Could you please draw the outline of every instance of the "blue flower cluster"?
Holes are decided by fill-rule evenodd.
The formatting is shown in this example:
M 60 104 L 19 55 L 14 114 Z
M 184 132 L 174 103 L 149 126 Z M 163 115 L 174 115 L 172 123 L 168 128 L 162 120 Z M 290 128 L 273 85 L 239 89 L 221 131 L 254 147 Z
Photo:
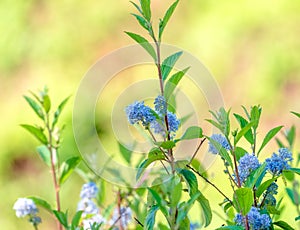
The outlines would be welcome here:
M 126 229 L 129 224 L 132 220 L 132 212 L 130 208 L 131 207 L 122 207 L 124 206 L 120 207 L 120 211 L 118 208 L 115 208 L 113 215 L 110 221 L 109 222 L 110 225 L 114 225 L 116 226 L 121 222 L 123 228 Z M 118 229 L 117 227 L 116 229 Z
M 41 218 L 36 215 L 38 212 L 38 210 L 33 200 L 32 199 L 24 198 L 18 198 L 18 199 L 14 204 L 13 209 L 15 210 L 16 214 L 17 217 L 19 218 L 28 216 L 29 217 L 29 221 L 33 224 L 36 225 L 40 223 L 41 223 Z
M 247 215 L 248 219 L 249 226 L 250 224 L 250 229 L 254 230 L 258 230 L 269 229 L 269 228 L 271 225 L 271 218 L 266 214 L 262 214 L 260 213 L 258 208 L 254 207 L 253 206 Z M 245 222 L 245 218 L 240 214 L 237 214 L 234 219 L 237 225 L 242 226 L 244 226 Z
M 85 230 L 87 230 L 91 228 L 89 227 L 95 223 L 98 224 L 104 223 L 107 221 L 99 214 L 99 209 L 96 204 L 92 199 L 96 198 L 99 191 L 97 185 L 93 182 L 89 182 L 85 184 L 82 187 L 80 194 L 81 199 L 78 203 L 77 207 L 77 211 L 83 211 L 82 216 L 82 223 Z
M 242 157 L 239 160 L 238 170 L 240 181 L 242 184 L 246 180 L 253 170 L 257 169 L 260 165 L 258 158 L 255 155 L 247 153 Z M 237 181 L 236 175 L 234 175 L 236 179 Z
M 168 123 L 168 127 L 171 137 L 175 137 L 174 136 L 179 127 L 180 123 L 175 114 L 171 112 L 167 111 L 167 104 L 163 96 L 159 95 L 154 99 L 154 105 L 155 111 L 154 111 L 149 107 L 145 105 L 144 106 L 144 102 L 136 102 L 126 107 L 125 112 L 126 110 L 127 117 L 130 124 L 135 124 L 141 122 L 143 126 L 151 128 L 154 132 L 154 133 L 159 134 L 165 137 L 167 132 L 166 133 L 166 128 L 164 119 L 167 114 Z M 158 116 L 155 116 L 155 112 Z
M 134 102 L 134 103 L 127 106 L 125 110 L 130 124 L 135 124 L 141 121 L 143 126 L 147 126 L 156 119 L 150 107 L 144 105 L 144 102 Z
M 275 176 L 279 176 L 282 172 L 282 171 L 290 168 L 290 167 L 289 163 L 293 160 L 291 152 L 286 148 L 280 148 L 278 152 L 278 154 L 274 153 L 273 154 L 271 158 L 266 159 L 267 166 L 266 167 L 270 172 L 271 174 Z
M 87 198 L 89 199 L 96 198 L 98 193 L 98 189 L 97 185 L 93 182 L 89 182 L 89 183 L 84 184 L 82 187 L 80 194 L 80 196 L 82 199 Z
M 213 134 L 210 138 L 215 141 L 219 143 L 224 149 L 229 150 L 230 150 L 230 146 L 227 139 L 226 138 L 226 137 L 221 134 Z M 210 152 L 214 154 L 218 154 L 219 152 L 218 148 L 211 142 L 209 142 L 209 152 Z
M 164 97 L 160 95 L 156 97 L 154 103 L 155 107 L 155 111 L 161 116 L 162 116 L 166 115 L 167 111 L 167 104 Z
M 263 203 L 263 207 L 271 206 L 275 206 L 276 204 L 276 200 L 274 196 L 275 195 L 278 193 L 278 185 L 274 182 L 272 182 L 270 186 L 267 189 L 264 194 L 264 197 L 262 201 Z

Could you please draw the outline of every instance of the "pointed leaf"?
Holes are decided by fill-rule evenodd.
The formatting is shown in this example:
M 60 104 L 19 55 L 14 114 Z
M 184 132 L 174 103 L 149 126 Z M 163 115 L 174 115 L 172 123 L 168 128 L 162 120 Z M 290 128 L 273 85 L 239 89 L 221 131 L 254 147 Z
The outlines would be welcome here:
M 77 211 L 74 216 L 72 220 L 72 226 L 77 227 L 79 225 L 83 211 L 81 210 L 82 211 Z
M 136 14 L 132 14 L 137 20 L 142 27 L 148 31 L 149 29 L 149 25 L 146 19 L 141 16 Z
M 54 117 L 52 123 L 52 128 L 54 128 L 54 127 L 58 121 L 58 119 L 61 114 L 63 109 L 68 101 L 70 97 L 70 96 L 66 98 L 59 104 L 59 105 L 57 109 L 54 114 Z
M 171 149 L 175 147 L 175 142 L 170 140 L 171 141 L 156 142 L 155 143 L 156 145 L 164 149 Z
M 156 202 L 159 207 L 159 208 L 166 218 L 168 217 L 168 211 L 166 207 L 166 203 L 154 189 L 148 188 L 148 190 Z
M 266 189 L 268 189 L 268 188 L 272 183 L 273 182 L 278 179 L 276 178 L 278 177 L 274 178 L 273 178 L 266 181 L 260 185 L 257 189 L 255 194 L 258 199 L 262 194 L 263 194 Z
M 33 200 L 33 201 L 37 206 L 41 206 L 43 208 L 47 211 L 51 213 L 52 213 L 52 208 L 50 204 L 45 200 L 39 197 L 32 196 L 28 196 L 30 197 L 26 197 L 28 198 L 32 200 Z
M 287 223 L 283 221 L 276 221 L 278 222 L 273 222 L 273 225 L 275 225 L 285 230 L 296 230 Z
M 24 128 L 28 131 L 41 142 L 41 143 L 46 144 L 48 143 L 47 138 L 44 134 L 42 130 L 33 126 L 25 124 L 23 124 L 20 126 Z
M 146 168 L 152 163 L 159 160 L 164 160 L 165 158 L 165 156 L 161 153 L 158 155 L 153 155 L 149 156 L 149 158 L 143 161 L 139 166 L 137 171 L 136 180 L 138 180 Z
M 204 215 L 204 224 L 206 228 L 211 222 L 212 218 L 212 212 L 209 202 L 210 201 L 206 198 L 204 196 L 201 192 L 200 195 L 197 199 L 197 200 L 199 203 L 201 207 L 203 215 Z
M 145 229 L 148 230 L 152 230 L 154 229 L 155 221 L 156 214 L 159 209 L 159 206 L 158 205 L 154 205 L 148 210 L 145 222 Z
M 27 101 L 30 106 L 38 116 L 39 117 L 42 119 L 44 119 L 44 116 L 42 108 L 36 101 L 29 97 L 25 96 L 24 97 L 26 101 Z
M 51 154 L 47 146 L 45 145 L 41 145 L 43 146 L 38 146 L 37 149 L 37 151 L 40 156 L 44 162 L 45 163 L 50 167 L 51 165 Z
M 254 187 L 257 182 L 258 181 L 263 178 L 266 172 L 266 163 L 263 163 L 262 165 L 252 172 L 251 173 L 248 177 L 246 181 L 245 182 L 245 187 L 252 188 Z
M 176 87 L 182 78 L 186 73 L 189 69 L 191 67 L 187 67 L 187 68 L 172 75 L 168 81 L 166 82 L 164 95 L 166 99 L 166 101 L 168 101 L 171 95 L 174 91 Z
M 280 131 L 283 126 L 280 126 L 276 127 L 269 131 L 265 137 L 257 154 L 259 154 L 261 151 L 274 136 Z
M 242 215 L 246 215 L 250 210 L 252 206 L 253 202 L 252 190 L 249 188 L 240 188 L 236 190 L 233 197 L 233 202 L 235 207 L 238 212 L 242 213 Z
M 203 137 L 202 132 L 202 128 L 201 128 L 197 126 L 192 126 L 188 128 L 183 135 L 178 141 L 181 140 L 189 140 L 194 139 L 201 138 Z
M 226 226 L 218 228 L 215 230 L 244 230 L 244 227 L 240 226 Z
M 284 171 L 295 173 L 299 175 L 300 175 L 300 168 L 291 168 Z
M 56 217 L 62 225 L 66 228 L 68 228 L 68 225 L 67 214 L 64 213 L 60 211 L 54 210 L 53 211 L 53 212 Z
M 47 114 L 49 112 L 51 108 L 51 104 L 50 97 L 48 95 L 44 95 L 43 98 L 43 106 Z
M 129 32 L 125 32 L 125 33 L 138 43 L 150 54 L 155 61 L 156 61 L 156 53 L 153 47 L 146 39 L 139 35 L 134 33 Z
M 178 0 L 174 2 L 168 9 L 165 14 L 163 18 L 160 22 L 159 27 L 159 40 L 161 39 L 163 32 L 167 24 L 175 9 L 179 1 L 180 0 Z
M 67 180 L 79 163 L 80 163 L 81 159 L 80 157 L 72 157 L 66 160 L 66 161 L 62 163 L 61 167 L 61 171 L 59 180 L 59 184 L 61 185 Z
M 291 113 L 295 115 L 299 118 L 300 118 L 300 113 L 294 112 L 292 111 Z
M 162 63 L 161 67 L 162 77 L 163 81 L 165 81 L 170 73 L 175 64 L 179 58 L 183 53 L 182 51 L 175 53 L 166 58 Z
M 118 143 L 119 150 L 122 156 L 128 164 L 129 163 L 131 162 L 132 150 L 131 150 L 127 148 L 119 142 Z
M 132 1 L 129 2 L 132 3 L 137 10 L 138 10 L 141 15 L 143 15 L 143 13 L 141 9 L 137 4 Z
M 151 11 L 150 4 L 150 0 L 139 0 L 140 2 L 144 17 L 149 21 L 150 21 L 151 17 Z
M 237 114 L 233 114 L 239 123 L 241 128 L 244 128 L 248 123 L 248 121 L 246 119 L 241 116 Z M 249 131 L 244 134 L 246 135 L 244 135 L 246 140 L 251 144 L 254 144 L 253 136 L 251 128 Z
M 183 178 L 185 181 L 187 185 L 190 196 L 191 195 L 195 194 L 198 190 L 198 183 L 197 179 L 195 175 L 192 171 L 185 169 L 179 169 L 178 173 L 183 176 Z
M 235 144 L 237 144 L 240 139 L 248 133 L 251 129 L 253 125 L 253 122 L 251 122 L 247 124 L 239 131 L 234 139 Z

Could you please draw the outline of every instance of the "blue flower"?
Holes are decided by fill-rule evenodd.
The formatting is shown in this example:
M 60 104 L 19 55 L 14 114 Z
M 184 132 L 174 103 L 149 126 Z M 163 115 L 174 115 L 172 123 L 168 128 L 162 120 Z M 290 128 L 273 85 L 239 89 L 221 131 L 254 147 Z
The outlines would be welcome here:
M 271 218 L 266 214 L 262 214 L 260 213 L 258 208 L 254 207 L 252 207 L 247 215 L 248 219 L 248 221 L 251 230 L 260 230 L 269 229 L 269 228 L 271 225 Z M 239 213 L 235 216 L 234 220 L 236 224 L 240 226 L 244 226 L 245 222 L 245 217 L 244 217 Z
M 18 199 L 14 204 L 13 208 L 16 212 L 16 216 L 20 218 L 20 217 L 24 217 L 28 215 L 33 215 L 33 216 L 37 214 L 38 210 L 33 200 L 32 199 L 24 198 L 18 198 Z
M 132 218 L 132 212 L 130 207 L 120 207 L 120 210 L 117 208 L 114 210 L 112 218 L 109 222 L 110 226 L 111 225 L 113 224 L 117 226 L 119 223 L 120 220 L 123 228 L 127 228 L 128 224 L 131 222 Z
M 93 199 L 91 198 L 96 198 L 98 193 L 98 189 L 97 185 L 93 182 L 88 182 L 90 183 L 87 183 L 83 185 L 80 193 L 80 197 L 83 199 L 84 198 Z
M 273 153 L 272 157 L 267 159 L 266 160 L 267 165 L 266 167 L 270 172 L 272 174 L 275 176 L 279 176 L 282 172 L 282 171 L 290 168 L 290 167 L 289 163 L 293 160 L 291 152 L 288 149 L 284 148 L 280 148 L 278 152 L 279 152 L 279 154 Z
M 135 124 L 139 122 L 141 122 L 143 126 L 147 126 L 156 119 L 150 107 L 144 105 L 144 102 L 135 102 L 126 107 L 125 111 L 127 115 L 128 120 L 130 123 L 131 124 Z
M 241 184 L 242 183 L 246 180 L 253 170 L 257 169 L 260 165 L 260 164 L 257 157 L 255 155 L 247 153 L 242 157 L 239 160 L 238 171 Z M 237 182 L 237 180 L 236 175 L 234 175 L 236 179 Z
M 159 96 L 156 97 L 154 103 L 155 107 L 155 111 L 161 116 L 164 116 L 167 112 L 167 104 L 165 100 L 164 96 L 159 95 Z
M 226 138 L 226 137 L 221 134 L 213 134 L 210 138 L 215 141 L 219 143 L 224 149 L 229 150 L 230 150 L 230 146 Z M 213 153 L 214 154 L 218 154 L 219 152 L 218 148 L 213 143 L 209 142 L 209 152 Z
M 252 207 L 247 215 L 248 216 L 248 220 L 249 224 L 252 228 L 250 229 L 257 230 L 267 229 L 270 227 L 271 223 L 271 218 L 266 214 L 262 214 L 260 213 L 258 208 Z
M 277 191 L 278 189 L 278 185 L 274 182 L 273 181 L 269 187 L 268 187 L 266 192 L 271 195 L 275 195 L 279 192 Z
M 96 224 L 96 225 L 100 225 L 106 223 L 106 219 L 101 215 L 100 214 L 96 214 L 86 219 L 84 219 L 82 220 L 83 228 L 85 230 L 89 230 L 93 229 L 92 226 Z
M 169 131 L 171 135 L 170 135 L 172 139 L 175 135 L 175 134 L 179 127 L 180 123 L 181 122 L 177 119 L 176 115 L 171 112 L 168 111 L 167 114 Z M 166 135 L 166 131 L 164 123 L 164 117 L 161 117 L 161 120 L 156 120 L 152 122 L 151 121 L 150 127 L 156 134 L 160 134 L 165 137 Z
M 197 223 L 190 223 L 190 230 L 193 230 L 200 229 L 200 227 L 199 223 L 195 222 Z
M 94 215 L 98 213 L 99 210 L 98 209 L 97 205 L 91 200 L 87 198 L 83 198 L 85 199 L 80 200 L 77 206 L 77 211 L 83 211 L 83 217 L 87 215 L 94 214 Z

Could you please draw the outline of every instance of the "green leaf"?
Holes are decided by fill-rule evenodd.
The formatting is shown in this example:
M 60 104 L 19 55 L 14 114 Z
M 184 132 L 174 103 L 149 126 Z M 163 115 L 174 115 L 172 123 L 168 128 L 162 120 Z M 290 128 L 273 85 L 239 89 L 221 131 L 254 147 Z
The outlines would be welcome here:
M 165 156 L 161 153 L 157 155 L 152 155 L 150 156 L 142 162 L 139 166 L 137 171 L 136 180 L 138 180 L 146 168 L 152 163 L 156 161 L 163 160 L 165 159 Z
M 263 163 L 262 165 L 252 172 L 251 173 L 248 177 L 246 181 L 245 182 L 245 187 L 252 188 L 254 187 L 258 180 L 264 176 L 266 172 L 266 163 Z
M 72 220 L 72 226 L 77 227 L 78 226 L 81 219 L 81 218 L 83 211 L 81 210 L 82 211 L 77 211 L 74 216 Z
M 233 166 L 232 161 L 229 154 L 222 146 L 222 145 L 213 139 L 209 138 L 211 137 L 206 137 L 214 146 L 219 152 L 220 156 L 224 158 L 226 162 L 228 162 L 231 167 Z
M 171 149 L 175 147 L 175 142 L 170 140 L 170 141 L 159 142 L 155 142 L 156 145 L 164 149 Z
M 166 218 L 168 217 L 168 211 L 166 207 L 166 203 L 160 196 L 156 191 L 150 188 L 148 188 L 148 190 L 156 202 L 159 207 L 159 208 Z
M 175 1 L 170 7 L 169 7 L 164 16 L 162 20 L 160 21 L 159 26 L 159 40 L 161 39 L 163 32 L 167 24 L 175 9 L 179 1 L 180 0 Z
M 198 196 L 197 200 L 199 203 L 201 207 L 203 215 L 204 215 L 204 224 L 206 228 L 211 222 L 212 218 L 212 213 L 211 208 L 209 202 L 210 201 L 206 198 L 205 198 L 203 194 L 201 193 L 199 197 Z
M 67 214 L 64 213 L 60 211 L 54 210 L 53 211 L 53 212 L 56 217 L 62 225 L 66 228 L 68 228 L 68 225 Z
M 118 143 L 119 150 L 122 156 L 128 164 L 129 163 L 131 162 L 132 150 L 131 150 L 127 148 L 119 142 Z
M 158 229 L 163 230 L 170 230 L 168 229 L 170 228 L 165 225 L 161 223 L 158 223 Z
M 148 230 L 152 230 L 154 229 L 155 221 L 156 214 L 159 209 L 159 206 L 158 205 L 154 205 L 148 210 L 145 222 L 145 229 Z
M 27 101 L 30 106 L 38 116 L 39 117 L 42 119 L 44 119 L 44 116 L 42 108 L 36 101 L 29 97 L 25 96 L 24 97 L 26 101 Z
M 202 132 L 202 128 L 201 128 L 197 126 L 192 126 L 188 128 L 183 135 L 179 140 L 189 140 L 198 138 L 202 138 L 203 137 Z
M 275 225 L 285 230 L 296 230 L 287 223 L 283 221 L 276 221 L 278 222 L 273 222 L 273 225 Z
M 267 205 L 267 210 L 269 214 L 278 215 L 280 215 L 280 211 L 278 209 L 277 210 L 275 206 Z
M 162 77 L 163 81 L 165 81 L 170 73 L 175 64 L 179 58 L 183 53 L 182 51 L 175 53 L 167 57 L 162 63 L 161 67 Z
M 256 197 L 259 198 L 264 192 L 272 183 L 273 182 L 277 180 L 277 176 L 276 178 L 273 178 L 266 181 L 259 186 L 256 191 Z
M 237 114 L 233 114 L 239 123 L 241 128 L 244 128 L 248 123 L 248 121 L 244 118 L 241 116 Z M 252 130 L 251 129 L 247 131 L 249 132 L 246 132 L 244 136 L 245 136 L 245 138 L 250 144 L 254 144 L 253 133 L 252 135 Z
M 151 20 L 151 11 L 150 4 L 150 0 L 139 0 L 140 2 L 144 17 L 149 21 Z
M 174 91 L 176 87 L 182 78 L 186 73 L 189 69 L 191 67 L 188 67 L 184 69 L 184 70 L 176 72 L 176 73 L 172 75 L 168 81 L 166 83 L 165 88 L 164 95 L 166 99 L 167 102 Z
M 191 195 L 195 194 L 198 190 L 198 183 L 197 179 L 195 175 L 192 171 L 185 169 L 180 169 L 179 168 L 178 173 L 183 176 L 183 178 L 185 181 L 187 185 L 190 196 Z
M 280 131 L 283 126 L 280 126 L 276 127 L 269 131 L 265 137 L 257 154 L 259 154 L 261 151 L 272 138 Z
M 300 196 L 297 191 L 293 190 L 290 188 L 286 188 L 286 191 L 293 204 L 297 205 L 295 206 L 299 205 Z
M 129 2 L 132 3 L 139 12 L 142 16 L 143 15 L 143 11 L 141 9 L 137 4 L 132 1 Z
M 244 230 L 244 227 L 240 226 L 226 226 L 218 228 L 215 230 Z
M 192 207 L 195 201 L 197 200 L 201 193 L 199 192 L 201 191 L 197 191 L 195 194 L 191 195 L 190 194 L 190 199 L 186 202 L 181 203 L 180 206 L 176 220 L 176 224 L 180 224 L 186 217 L 187 219 L 188 213 Z
M 173 181 L 174 184 L 173 184 L 171 193 L 170 198 L 170 203 L 171 207 L 176 207 L 179 201 L 180 201 L 182 190 L 182 183 L 180 182 L 176 184 L 174 179 Z
M 47 211 L 51 213 L 52 213 L 52 208 L 50 204 L 48 202 L 41 198 L 33 196 L 28 196 L 30 197 L 26 197 L 28 198 L 32 200 L 33 200 L 33 201 L 36 205 L 41 207 L 45 209 Z
M 289 169 L 283 171 L 285 171 L 295 173 L 299 175 L 300 175 L 300 168 L 291 168 Z
M 70 97 L 70 96 L 66 98 L 59 104 L 59 105 L 57 109 L 54 114 L 54 117 L 52 123 L 52 128 L 54 128 L 54 127 L 58 121 L 59 116 L 61 115 L 62 111 Z
M 153 47 L 146 39 L 139 35 L 134 33 L 129 32 L 125 32 L 125 33 L 138 43 L 150 54 L 155 61 L 156 61 L 156 53 Z
M 48 95 L 44 95 L 43 98 L 43 106 L 47 114 L 49 112 L 51 108 L 51 104 L 50 97 Z
M 79 163 L 80 163 L 81 159 L 80 157 L 72 157 L 66 160 L 66 161 L 62 163 L 61 167 L 61 171 L 59 179 L 59 184 L 61 185 L 67 180 Z
M 191 163 L 191 166 L 197 171 L 202 174 L 202 176 L 206 177 L 207 179 L 208 175 L 207 172 L 204 166 L 198 159 L 194 158 Z
M 48 143 L 47 138 L 44 134 L 42 130 L 33 126 L 25 124 L 22 124 L 21 127 L 22 127 L 28 131 L 35 137 L 43 144 L 47 144 Z
M 252 190 L 249 188 L 238 188 L 235 192 L 233 198 L 233 202 L 235 207 L 238 212 L 245 216 L 250 210 L 252 206 L 253 202 Z
M 236 159 L 238 162 L 240 158 L 244 156 L 247 152 L 246 150 L 240 147 L 236 147 L 235 150 Z
M 254 106 L 251 108 L 250 117 L 251 115 L 250 121 L 254 123 L 253 126 L 255 130 L 257 129 L 259 122 L 261 114 L 262 108 L 259 106 Z
M 300 216 L 299 216 L 295 218 L 295 222 L 296 221 L 300 220 Z
M 241 138 L 247 134 L 245 133 L 248 133 L 251 129 L 253 125 L 253 122 L 251 122 L 249 123 L 242 128 L 237 134 L 234 139 L 234 140 L 235 146 Z
M 220 124 L 213 120 L 209 119 L 204 119 L 207 121 L 217 128 L 222 132 L 223 132 L 223 128 Z
M 179 222 L 179 229 L 182 230 L 190 230 L 190 221 L 188 217 L 186 215 L 185 218 Z
M 217 121 L 218 122 L 212 122 L 212 120 L 206 120 L 208 121 L 215 126 L 227 137 L 229 136 L 230 130 L 230 122 L 229 118 L 230 110 L 226 111 L 222 106 L 217 112 L 209 111 Z
M 292 147 L 294 143 L 296 132 L 295 126 L 294 125 L 287 131 L 286 136 L 286 138 L 288 142 L 290 147 Z
M 299 118 L 300 118 L 300 113 L 295 112 L 291 111 L 291 113 L 295 115 Z
M 46 163 L 47 166 L 51 166 L 51 154 L 47 146 L 45 145 L 41 145 L 43 146 L 38 146 L 37 149 L 38 154 L 39 154 L 42 159 L 44 163 Z
M 149 25 L 146 19 L 141 16 L 136 14 L 132 14 L 137 20 L 142 27 L 148 31 L 149 29 Z

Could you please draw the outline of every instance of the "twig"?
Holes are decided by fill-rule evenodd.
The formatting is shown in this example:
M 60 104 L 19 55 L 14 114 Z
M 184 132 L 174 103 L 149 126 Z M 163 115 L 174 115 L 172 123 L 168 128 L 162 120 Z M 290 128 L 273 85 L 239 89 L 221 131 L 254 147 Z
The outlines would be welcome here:
M 206 138 L 202 139 L 200 143 L 192 156 L 192 157 L 189 162 L 188 165 L 190 165 L 193 160 L 196 156 L 196 155 L 204 142 L 205 142 Z
M 135 216 L 134 219 L 137 223 L 138 224 L 142 227 L 144 227 L 144 226 Z
M 233 204 L 233 202 L 219 189 L 216 185 L 211 182 L 205 177 L 200 173 L 189 165 L 185 165 L 189 168 L 195 173 L 199 176 L 209 184 L 213 187 L 227 200 L 228 200 L 228 203 L 229 201 L 232 206 Z

